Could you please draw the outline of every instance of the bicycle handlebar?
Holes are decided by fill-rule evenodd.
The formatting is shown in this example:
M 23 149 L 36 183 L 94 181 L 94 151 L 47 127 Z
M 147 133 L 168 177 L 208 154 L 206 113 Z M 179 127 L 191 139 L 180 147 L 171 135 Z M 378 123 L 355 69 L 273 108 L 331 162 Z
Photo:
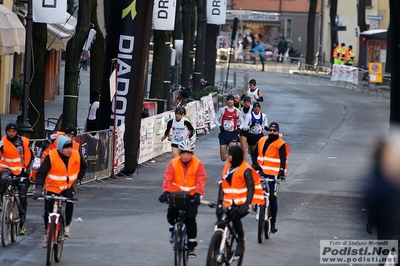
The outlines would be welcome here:
M 75 198 L 69 198 L 61 196 L 51 195 L 44 195 L 46 196 L 40 197 L 37 199 L 39 200 L 52 199 L 65 201 L 68 202 L 73 202 L 79 200 Z

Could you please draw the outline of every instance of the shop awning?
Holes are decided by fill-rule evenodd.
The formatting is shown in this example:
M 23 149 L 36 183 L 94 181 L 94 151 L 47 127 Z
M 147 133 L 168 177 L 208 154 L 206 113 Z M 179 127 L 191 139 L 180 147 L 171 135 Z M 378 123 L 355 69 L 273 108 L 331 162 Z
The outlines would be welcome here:
M 387 39 L 387 30 L 383 29 L 373 29 L 375 30 L 370 30 L 362 32 L 359 34 L 369 36 L 369 39 Z
M 15 52 L 20 54 L 20 53 L 24 52 L 25 46 L 25 28 L 18 18 L 16 14 L 7 8 L 3 5 L 0 5 L 0 54 L 12 54 Z
M 53 49 L 58 50 L 66 50 L 66 46 L 69 39 L 74 35 L 75 29 L 77 23 L 77 19 L 66 12 L 66 16 L 65 20 L 66 22 L 62 24 L 47 24 L 47 44 L 46 48 L 49 50 Z M 23 8 L 18 9 L 18 14 L 23 17 L 26 17 L 27 10 Z

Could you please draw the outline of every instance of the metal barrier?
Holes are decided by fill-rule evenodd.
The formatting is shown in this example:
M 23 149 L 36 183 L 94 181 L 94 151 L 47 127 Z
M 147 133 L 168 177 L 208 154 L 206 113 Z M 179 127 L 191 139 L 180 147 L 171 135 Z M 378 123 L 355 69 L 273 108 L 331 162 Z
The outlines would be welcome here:
M 112 134 L 112 130 L 100 130 L 102 131 L 84 133 L 76 136 L 75 141 L 79 143 L 79 151 L 83 156 L 88 165 L 87 171 L 81 183 L 86 183 L 91 181 L 98 180 L 110 177 L 112 172 L 112 153 L 113 149 Z M 35 153 L 45 139 L 30 139 L 30 147 Z

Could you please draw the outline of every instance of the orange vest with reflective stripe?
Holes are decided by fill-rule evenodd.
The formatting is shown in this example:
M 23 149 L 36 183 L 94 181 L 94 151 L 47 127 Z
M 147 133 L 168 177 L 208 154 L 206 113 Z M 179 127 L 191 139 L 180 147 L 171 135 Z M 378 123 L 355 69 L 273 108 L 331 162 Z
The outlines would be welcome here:
M 248 190 L 245 179 L 244 173 L 247 168 L 251 169 L 255 188 L 253 198 L 251 204 L 265 204 L 261 183 L 260 176 L 247 162 L 243 161 L 239 167 L 233 174 L 231 182 L 231 186 L 226 179 L 226 174 L 231 165 L 230 163 L 226 163 L 222 173 L 222 182 L 221 186 L 224 193 L 223 200 L 223 206 L 232 206 L 234 202 L 237 205 L 241 205 L 246 203 Z
M 68 169 L 65 164 L 59 155 L 57 150 L 52 150 L 49 155 L 51 167 L 45 179 L 44 189 L 51 192 L 58 194 L 70 187 L 74 184 L 77 179 L 78 175 L 80 171 L 80 155 L 76 150 L 72 150 L 72 153 L 68 161 Z
M 58 131 L 57 134 L 57 136 L 53 143 L 48 146 L 42 153 L 42 162 L 46 156 L 53 150 L 56 150 L 57 148 L 58 138 L 65 135 L 65 133 L 63 132 Z M 79 143 L 75 141 L 73 141 L 73 149 L 77 151 L 79 151 Z
M 189 192 L 193 196 L 196 192 L 196 182 L 197 184 L 196 175 L 200 161 L 197 157 L 192 157 L 189 167 L 186 174 L 184 172 L 184 168 L 183 163 L 180 156 L 177 157 L 172 160 L 172 163 L 175 174 L 174 180 L 171 185 L 171 192 Z
M 0 159 L 0 172 L 5 168 L 7 168 L 11 171 L 13 175 L 17 175 L 21 174 L 22 170 L 27 168 L 28 164 L 30 163 L 31 157 L 31 152 L 29 146 L 29 139 L 25 137 L 21 136 L 22 140 L 24 153 L 23 156 L 24 160 L 24 164 L 23 164 L 19 153 L 17 149 L 12 142 L 8 140 L 7 136 L 2 137 L 3 145 L 3 152 Z
M 262 169 L 265 174 L 270 175 L 278 175 L 280 167 L 280 159 L 279 150 L 282 145 L 285 144 L 286 150 L 286 162 L 284 172 L 285 170 L 285 175 L 288 167 L 288 157 L 290 150 L 289 144 L 286 144 L 282 138 L 278 138 L 277 140 L 272 142 L 268 147 L 264 155 L 263 152 L 264 145 L 268 137 L 264 136 L 259 140 L 258 145 L 258 153 L 257 162 Z
M 334 48 L 333 53 L 333 58 L 337 58 L 339 56 L 337 55 L 341 53 L 341 48 L 338 46 Z

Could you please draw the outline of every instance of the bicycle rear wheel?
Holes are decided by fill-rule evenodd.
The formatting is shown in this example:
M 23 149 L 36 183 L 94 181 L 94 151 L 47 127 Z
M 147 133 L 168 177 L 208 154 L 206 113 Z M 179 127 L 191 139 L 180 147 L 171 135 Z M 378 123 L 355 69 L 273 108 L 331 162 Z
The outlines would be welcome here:
M 3 205 L 1 217 L 1 239 L 3 247 L 4 247 L 8 246 L 9 242 L 12 221 L 10 216 L 11 214 L 11 203 L 10 199 L 6 198 L 5 198 L 3 202 Z
M 186 249 L 186 238 L 183 233 L 183 229 L 181 224 L 177 224 L 179 225 L 176 225 L 175 239 L 174 252 L 175 266 L 187 266 L 188 264 L 188 253 Z
M 223 262 L 223 254 L 220 254 L 219 251 L 222 239 L 222 234 L 224 234 L 220 231 L 215 231 L 212 237 L 210 242 L 208 251 L 207 256 L 206 266 L 221 266 Z
M 259 204 L 258 207 L 258 243 L 262 243 L 264 238 L 265 220 L 265 214 L 266 206 L 263 204 Z
M 60 215 L 59 227 L 57 239 L 57 244 L 54 245 L 54 258 L 55 262 L 60 262 L 62 254 L 63 249 L 64 235 L 64 219 Z
M 12 213 L 11 226 L 11 233 L 10 231 L 11 236 L 11 240 L 13 243 L 17 241 L 17 236 L 19 228 L 20 220 L 19 213 L 18 202 L 16 201 L 14 201 L 12 209 L 13 215 Z
M 52 264 L 53 253 L 54 249 L 54 241 L 53 241 L 55 230 L 55 220 L 52 219 L 50 224 L 47 226 L 50 226 L 50 228 L 48 231 L 48 237 L 47 235 L 48 240 L 46 261 L 46 265 L 49 266 Z

